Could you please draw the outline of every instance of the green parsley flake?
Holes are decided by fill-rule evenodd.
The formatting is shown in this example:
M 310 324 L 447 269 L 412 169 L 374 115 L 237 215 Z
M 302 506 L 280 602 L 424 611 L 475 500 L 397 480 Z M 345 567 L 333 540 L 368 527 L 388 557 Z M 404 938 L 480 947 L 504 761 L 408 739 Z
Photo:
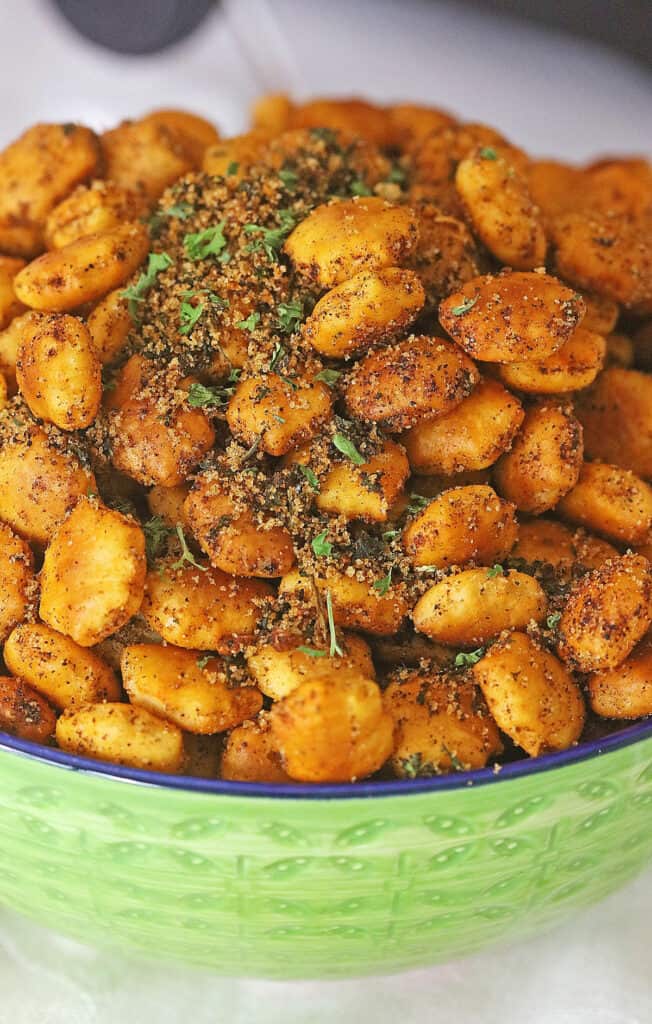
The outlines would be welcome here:
M 400 184 L 404 184 L 406 179 L 406 171 L 399 165 L 394 165 L 391 170 L 388 176 L 387 181 L 391 183 Z
M 318 493 L 320 490 L 319 480 L 311 468 L 302 464 L 298 464 L 299 470 L 307 481 L 313 491 Z
M 561 612 L 555 612 L 547 617 L 546 622 L 547 627 L 552 630 L 556 629 L 560 621 L 561 617 Z
M 485 652 L 485 648 L 481 647 L 471 652 L 459 652 L 456 656 L 454 663 L 455 667 L 460 668 L 465 668 L 475 665 L 483 656 Z
M 432 763 L 423 761 L 423 756 L 421 752 L 415 752 L 407 757 L 400 759 L 400 764 L 402 772 L 405 778 L 411 779 L 419 777 L 430 776 L 437 774 L 436 769 Z
M 298 646 L 297 651 L 314 658 L 320 658 L 329 656 L 327 651 L 318 649 L 312 648 L 308 646 Z
M 371 196 L 373 194 L 371 189 L 367 186 L 365 182 L 360 179 L 355 179 L 352 183 L 350 187 L 351 194 L 354 196 L 365 197 Z
M 204 260 L 210 256 L 222 257 L 227 241 L 223 233 L 227 220 L 223 220 L 218 224 L 197 233 L 186 234 L 184 238 L 184 246 L 187 257 L 194 261 Z
M 183 201 L 162 211 L 164 216 L 176 218 L 182 220 L 186 220 L 194 211 L 194 207 L 189 202 Z
M 182 301 L 180 308 L 180 326 L 179 331 L 181 335 L 189 335 L 200 318 L 204 310 L 204 306 L 201 302 L 195 305 L 186 301 Z
M 386 531 L 382 535 L 383 540 L 390 540 L 394 539 L 400 535 L 401 531 L 397 529 L 393 529 Z
M 427 507 L 431 499 L 416 493 L 411 493 L 409 497 L 409 502 L 407 508 L 408 514 L 415 514 Z
M 261 236 L 252 241 L 245 249 L 249 252 L 264 251 L 270 261 L 275 261 L 285 239 L 295 226 L 296 222 L 293 213 L 287 209 L 278 209 L 277 214 L 280 224 L 278 228 L 268 228 L 255 224 L 245 224 L 243 230 L 246 234 L 257 234 Z
M 171 564 L 172 570 L 178 570 L 183 568 L 187 564 L 191 565 L 201 571 L 208 571 L 208 567 L 200 565 L 196 560 L 189 548 L 181 524 L 176 524 L 176 533 L 181 545 L 181 556 L 177 561 Z
M 252 332 L 257 326 L 261 318 L 260 313 L 254 312 L 245 319 L 239 321 L 234 325 L 238 328 Z
M 315 127 L 310 130 L 311 136 L 321 140 L 328 144 L 334 143 L 338 140 L 334 130 L 326 127 Z
M 477 295 L 472 298 L 465 298 L 463 302 L 460 305 L 453 307 L 451 311 L 453 315 L 460 316 L 465 314 L 472 309 L 478 299 Z
M 222 385 L 207 386 L 195 381 L 189 388 L 187 401 L 191 407 L 196 408 L 215 406 L 222 407 L 226 405 L 235 391 L 235 387 L 240 375 L 241 370 L 233 368 L 230 373 L 227 383 Z
M 135 506 L 129 499 L 112 498 L 108 498 L 107 503 L 111 509 L 125 515 L 136 519 Z M 94 495 L 95 497 L 99 497 L 99 495 Z
M 326 601 L 328 622 L 330 637 L 330 657 L 332 658 L 336 656 L 343 657 L 344 653 L 337 640 L 334 618 L 331 593 L 329 589 L 326 592 Z
M 479 150 L 479 156 L 483 159 L 494 161 L 498 159 L 496 151 L 491 147 L 484 147 Z
M 289 169 L 282 169 L 277 173 L 284 186 L 290 191 L 294 191 L 294 187 L 298 181 L 298 177 L 296 173 Z
M 219 307 L 226 308 L 229 306 L 229 300 L 221 297 L 214 292 L 205 288 L 200 289 L 191 289 L 181 293 L 182 300 L 187 300 L 201 296 L 206 296 L 208 300 L 211 304 Z
M 442 744 L 442 749 L 445 754 L 450 758 L 451 765 L 455 771 L 465 771 L 466 769 L 464 765 L 456 754 L 449 750 L 446 746 Z
M 303 315 L 303 304 L 298 301 L 279 304 L 276 311 L 280 329 L 286 333 L 290 334 L 294 333 L 302 319 Z
M 176 218 L 182 220 L 187 219 L 194 211 L 194 207 L 188 202 L 183 201 L 161 211 L 157 211 L 149 218 L 148 223 L 151 234 L 155 237 L 159 234 L 164 221 L 168 218 Z
M 123 291 L 120 296 L 127 299 L 129 312 L 134 321 L 138 321 L 138 304 L 143 302 L 147 293 L 155 283 L 158 274 L 172 265 L 173 261 L 167 253 L 149 253 L 147 270 L 141 273 L 136 283 Z
M 208 663 L 215 655 L 208 653 L 204 654 L 197 658 L 196 663 L 201 670 L 205 669 Z
M 373 589 L 381 596 L 385 596 L 391 587 L 392 579 L 393 566 L 391 566 L 386 576 L 381 579 L 374 582 L 373 585 Z
M 504 569 L 502 565 L 498 564 L 494 564 L 493 566 L 487 570 L 487 578 L 493 578 L 504 575 Z
M 334 369 L 326 368 L 316 374 L 314 379 L 325 383 L 332 388 L 342 375 L 342 372 Z
M 340 433 L 336 433 L 333 438 L 333 444 L 335 448 L 347 457 L 356 465 L 362 465 L 366 461 L 351 441 L 344 435 Z
M 227 167 L 226 176 L 233 176 L 237 174 L 239 169 L 239 163 L 235 161 L 231 161 Z
M 327 528 L 312 540 L 311 545 L 313 552 L 319 557 L 327 557 L 331 555 L 334 546 L 328 541 L 326 539 L 328 532 Z
M 200 408 L 206 406 L 223 404 L 220 400 L 218 393 L 218 389 L 195 382 L 190 387 L 187 400 L 189 405 L 194 408 Z
M 280 342 L 276 342 L 271 357 L 269 367 L 269 372 L 274 372 L 287 355 L 287 351 Z
M 154 516 L 144 523 L 142 528 L 145 537 L 146 553 L 148 564 L 152 564 L 161 552 L 164 546 L 165 540 L 175 531 L 159 516 Z

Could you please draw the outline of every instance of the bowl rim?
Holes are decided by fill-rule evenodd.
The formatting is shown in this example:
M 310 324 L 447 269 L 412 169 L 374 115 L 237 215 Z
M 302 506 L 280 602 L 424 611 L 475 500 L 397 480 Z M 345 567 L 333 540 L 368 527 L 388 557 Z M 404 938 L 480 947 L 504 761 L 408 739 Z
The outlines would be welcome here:
M 465 789 L 526 777 L 592 759 L 627 747 L 652 737 L 652 716 L 606 736 L 580 744 L 563 751 L 503 764 L 498 770 L 493 767 L 426 778 L 382 780 L 370 780 L 352 783 L 321 783 L 313 784 L 244 782 L 169 774 L 117 765 L 71 754 L 0 732 L 0 752 L 12 752 L 30 759 L 88 775 L 106 777 L 114 780 L 166 790 L 170 789 L 222 796 L 301 800 L 373 798 Z

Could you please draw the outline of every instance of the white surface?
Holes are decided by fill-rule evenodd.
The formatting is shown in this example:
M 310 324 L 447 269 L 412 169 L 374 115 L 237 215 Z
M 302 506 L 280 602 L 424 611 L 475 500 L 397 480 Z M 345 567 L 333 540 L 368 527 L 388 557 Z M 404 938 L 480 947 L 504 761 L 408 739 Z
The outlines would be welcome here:
M 488 120 L 530 150 L 580 159 L 604 151 L 649 149 L 652 132 L 652 76 L 646 70 L 595 46 L 450 5 L 394 3 L 232 0 L 206 22 L 198 35 L 161 56 L 135 59 L 109 55 L 75 36 L 43 0 L 0 0 L 0 144 L 37 119 L 80 119 L 100 128 L 154 106 L 186 105 L 213 117 L 226 132 L 245 127 L 247 106 L 261 89 L 287 89 L 302 97 L 316 92 L 365 93 L 380 99 L 415 98 L 450 107 L 470 119 Z M 273 983 L 220 980 L 201 972 L 132 963 L 129 958 L 97 953 L 56 937 L 14 915 L 0 912 L 0 1024 L 174 1024 L 185 1020 L 197 1024 L 349 1024 L 364 1019 L 383 1024 L 649 1024 L 652 1017 L 652 874 L 627 889 L 553 934 L 511 950 L 492 952 L 455 964 L 393 977 L 341 983 Z
M 650 920 L 652 916 L 652 875 L 648 876 L 549 935 L 511 949 L 493 952 L 439 967 L 392 976 L 340 982 L 274 982 L 220 979 L 205 972 L 131 962 L 126 956 L 102 954 L 57 937 L 14 916 L 0 917 L 0 1021 L 4 1024 L 240 1024 L 438 1024 L 651 1024 L 652 996 L 650 977 Z
M 160 55 L 133 58 L 111 54 L 79 38 L 46 0 L 0 0 L 0 145 L 5 143 L 36 119 L 79 119 L 99 128 L 156 106 L 185 104 L 216 120 L 226 132 L 244 129 L 248 104 L 261 90 L 288 90 L 301 97 L 316 93 L 365 94 L 381 100 L 419 99 L 452 109 L 464 117 L 494 124 L 532 152 L 582 159 L 601 152 L 650 150 L 652 134 L 652 74 L 642 66 L 593 44 L 499 16 L 488 16 L 462 4 L 345 0 L 225 0 L 194 36 Z

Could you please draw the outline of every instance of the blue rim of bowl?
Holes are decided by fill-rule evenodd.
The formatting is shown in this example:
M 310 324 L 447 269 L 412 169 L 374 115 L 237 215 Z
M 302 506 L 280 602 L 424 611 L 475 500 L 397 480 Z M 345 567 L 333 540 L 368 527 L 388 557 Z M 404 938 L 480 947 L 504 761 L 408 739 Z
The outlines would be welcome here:
M 321 784 L 281 784 L 241 782 L 167 774 L 131 768 L 69 754 L 62 751 L 0 733 L 0 751 L 11 751 L 29 758 L 74 771 L 152 787 L 226 796 L 295 799 L 346 799 L 404 795 L 461 789 L 525 777 L 598 757 L 634 744 L 652 736 L 652 717 L 596 740 L 585 742 L 564 751 L 503 764 L 498 771 L 494 767 L 433 777 L 408 780 L 370 780 L 353 783 Z

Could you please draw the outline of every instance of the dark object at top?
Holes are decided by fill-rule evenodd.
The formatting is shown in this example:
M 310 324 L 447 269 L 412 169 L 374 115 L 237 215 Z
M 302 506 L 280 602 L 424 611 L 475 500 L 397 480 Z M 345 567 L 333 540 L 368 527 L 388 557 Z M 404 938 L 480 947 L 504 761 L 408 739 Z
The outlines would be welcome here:
M 84 36 L 101 45 L 118 52 L 132 54 L 152 53 L 166 48 L 191 33 L 215 4 L 217 0 L 53 0 L 66 18 Z M 468 0 L 474 6 L 527 18 L 592 39 L 629 52 L 652 64 L 652 20 L 650 0 L 567 0 L 562 4 L 554 4 L 546 0 Z
M 627 51 L 652 66 L 652 7 L 649 0 L 567 0 L 563 3 L 551 3 L 547 0 L 470 0 L 475 6 L 534 20 L 551 27 L 571 32 L 581 37 L 593 39 L 614 48 Z
M 157 52 L 181 40 L 192 32 L 215 4 L 215 0 L 53 0 L 67 19 L 82 35 L 100 45 L 117 52 L 128 54 L 144 54 Z

